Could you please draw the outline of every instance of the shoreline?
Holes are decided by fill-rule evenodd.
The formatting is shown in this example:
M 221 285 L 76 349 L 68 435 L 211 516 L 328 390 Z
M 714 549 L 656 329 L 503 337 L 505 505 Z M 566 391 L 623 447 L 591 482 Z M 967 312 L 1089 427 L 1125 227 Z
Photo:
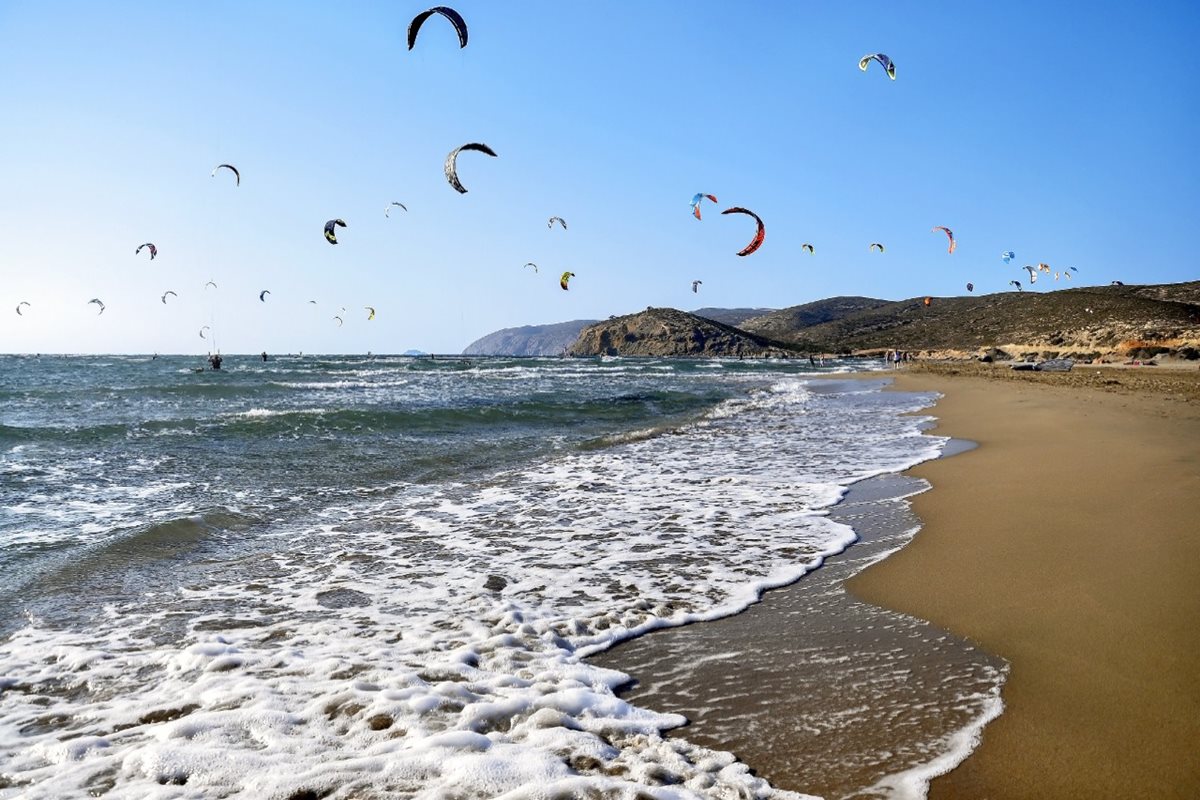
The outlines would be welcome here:
M 1200 740 L 1200 636 L 1194 623 L 1200 614 L 1200 533 L 1191 506 L 1200 491 L 1200 380 L 1139 373 L 1093 370 L 1054 374 L 1018 373 L 974 364 L 918 365 L 887 374 L 897 391 L 939 391 L 941 398 L 924 412 L 938 419 L 928 433 L 979 442 L 975 451 L 929 461 L 894 477 L 931 482 L 933 490 L 911 496 L 921 534 L 846 578 L 845 592 L 884 613 L 893 608 L 1011 664 L 1002 694 L 1005 712 L 985 726 L 975 748 L 958 764 L 926 765 L 930 798 L 1013 798 L 1127 796 L 1192 797 L 1200 793 L 1200 768 L 1194 766 L 1194 743 Z M 739 661 L 756 653 L 774 654 L 796 634 L 798 618 L 775 606 L 860 553 L 861 541 L 793 585 L 765 593 L 758 604 L 727 620 L 656 632 L 604 653 L 605 664 L 632 675 L 634 697 L 672 698 L 668 709 L 690 718 L 681 734 L 694 741 L 730 694 L 730 680 L 751 684 L 746 694 L 771 690 L 771 682 Z M 752 730 L 746 747 L 729 734 L 707 744 L 734 751 L 751 769 L 780 788 L 814 792 L 819 787 L 777 780 L 777 767 L 813 757 L 801 747 L 765 755 L 754 750 L 766 730 Z M 808 718 L 794 697 L 765 714 L 800 726 Z M 657 666 L 636 644 L 645 639 L 670 656 Z M 724 675 L 712 673 L 704 664 L 734 662 Z M 698 664 L 683 670 L 662 668 L 669 662 Z M 836 788 L 828 796 L 856 796 Z
M 928 619 L 1010 660 L 1012 668 L 1003 693 L 1007 710 L 984 731 L 980 746 L 956 769 L 932 782 L 929 797 L 1193 797 L 1200 793 L 1200 771 L 1193 753 L 1200 736 L 1200 631 L 1200 529 L 1193 504 L 1200 493 L 1200 411 L 1190 393 L 1196 384 L 1158 386 L 1094 384 L 1094 375 L 1030 382 L 976 370 L 930 369 L 898 372 L 895 387 L 904 391 L 939 391 L 944 395 L 931 411 L 938 419 L 935 434 L 970 438 L 981 446 L 951 463 L 931 460 L 907 472 L 930 481 L 934 490 L 912 500 L 924 529 L 908 546 L 850 580 L 848 589 L 867 601 Z
M 656 630 L 589 657 L 591 663 L 629 673 L 632 681 L 620 690 L 621 697 L 634 704 L 688 717 L 687 726 L 668 733 L 707 747 L 728 750 L 776 788 L 831 797 L 879 796 L 878 791 L 901 797 L 920 797 L 928 781 L 962 761 L 974 746 L 981 728 L 1002 711 L 998 692 L 1008 665 L 1001 659 L 922 620 L 863 603 L 843 589 L 847 579 L 906 545 L 920 525 L 908 501 L 929 489 L 927 482 L 903 473 L 886 473 L 855 482 L 826 515 L 853 530 L 857 539 L 798 580 L 763 593 L 757 602 L 740 613 L 702 623 Z M 973 442 L 952 439 L 945 444 L 938 461 L 974 448 Z M 833 377 L 879 379 L 879 373 Z

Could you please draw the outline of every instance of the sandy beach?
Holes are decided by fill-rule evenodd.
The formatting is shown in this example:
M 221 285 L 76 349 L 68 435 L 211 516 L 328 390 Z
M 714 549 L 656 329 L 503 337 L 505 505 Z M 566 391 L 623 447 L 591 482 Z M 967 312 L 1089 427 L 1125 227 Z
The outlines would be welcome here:
M 828 797 L 879 796 L 854 780 L 868 765 L 848 764 L 869 741 L 846 741 L 846 729 L 814 731 L 814 705 L 838 720 L 876 714 L 882 728 L 895 718 L 873 704 L 896 701 L 896 692 L 863 693 L 878 653 L 902 653 L 895 666 L 908 684 L 932 682 L 954 652 L 960 663 L 983 664 L 968 648 L 1002 658 L 1011 667 L 1003 691 L 1004 713 L 985 728 L 980 746 L 959 767 L 932 781 L 931 798 L 1196 797 L 1200 790 L 1195 744 L 1200 741 L 1200 530 L 1195 511 L 1200 488 L 1200 375 L 1186 370 L 1078 369 L 1068 374 L 1014 373 L 1000 365 L 914 365 L 894 374 L 896 390 L 939 392 L 934 433 L 978 442 L 974 450 L 921 465 L 908 474 L 929 481 L 933 489 L 911 499 L 922 529 L 903 549 L 859 572 L 883 532 L 907 525 L 897 508 L 857 501 L 853 491 L 839 512 L 865 539 L 800 582 L 766 594 L 761 602 L 735 618 L 652 634 L 653 647 L 634 641 L 604 656 L 604 664 L 631 672 L 637 682 L 629 694 L 641 702 L 659 703 L 690 718 L 684 736 L 727 746 L 777 787 L 820 791 Z M 816 656 L 853 665 L 838 680 L 839 692 L 815 697 L 803 661 Z M 930 621 L 949 638 L 939 641 L 926 631 L 885 639 L 901 628 L 869 611 L 874 605 Z M 827 570 L 839 584 L 837 591 L 816 577 Z M 770 697 L 769 713 L 748 703 Z M 854 574 L 843 597 L 840 574 Z M 928 719 L 908 733 L 928 733 Z
M 1069 375 L 1020 380 L 1006 370 L 970 367 L 903 371 L 896 380 L 898 390 L 939 390 L 937 433 L 978 441 L 979 449 L 912 470 L 934 489 L 913 499 L 924 528 L 909 546 L 850 581 L 849 589 L 868 601 L 928 619 L 1010 660 L 1012 667 L 1003 695 L 1006 712 L 986 729 L 980 748 L 960 767 L 932 784 L 931 798 L 1195 797 L 1200 791 L 1200 765 L 1194 755 L 1200 729 L 1200 525 L 1195 508 L 1200 494 L 1200 412 L 1193 373 L 1080 369 Z

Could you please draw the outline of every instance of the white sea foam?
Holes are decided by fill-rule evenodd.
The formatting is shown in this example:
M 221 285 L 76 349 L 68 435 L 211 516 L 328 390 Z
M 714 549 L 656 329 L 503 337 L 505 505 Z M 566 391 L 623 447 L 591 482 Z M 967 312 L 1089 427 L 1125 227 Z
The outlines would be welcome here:
M 244 411 L 232 413 L 228 417 L 243 419 L 264 419 L 287 416 L 319 415 L 329 413 L 327 408 L 314 408 L 294 409 L 276 410 L 261 408 L 253 408 Z
M 721 406 L 698 424 L 598 450 L 573 453 L 480 483 L 425 485 L 321 508 L 311 524 L 276 531 L 273 550 L 229 562 L 217 583 L 208 571 L 183 577 L 183 585 L 123 603 L 85 630 L 60 630 L 33 620 L 0 649 L 0 739 L 1 797 L 52 798 L 100 793 L 117 798 L 287 798 L 305 790 L 333 798 L 562 797 L 591 793 L 600 798 L 799 797 L 773 789 L 730 756 L 661 735 L 683 719 L 631 706 L 613 693 L 626 676 L 582 662 L 582 657 L 645 630 L 728 615 L 755 601 L 765 588 L 791 582 L 852 542 L 854 532 L 824 516 L 852 481 L 909 466 L 936 454 L 940 440 L 920 435 L 920 399 L 895 393 L 813 394 L 800 379 L 787 379 Z

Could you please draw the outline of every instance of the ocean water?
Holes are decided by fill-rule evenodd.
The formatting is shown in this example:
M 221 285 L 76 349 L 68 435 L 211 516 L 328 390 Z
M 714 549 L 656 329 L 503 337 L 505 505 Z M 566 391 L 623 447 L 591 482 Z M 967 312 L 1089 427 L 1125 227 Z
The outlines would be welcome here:
M 853 529 L 828 514 L 851 484 L 937 457 L 944 439 L 920 435 L 931 396 L 882 391 L 885 380 L 814 380 L 817 374 L 865 368 L 848 362 L 812 369 L 806 362 L 362 357 L 227 358 L 223 371 L 196 373 L 185 357 L 0 357 L 0 798 L 594 798 L 786 797 L 729 753 L 663 734 L 684 718 L 628 703 L 614 692 L 628 676 L 583 660 L 619 641 L 659 628 L 728 616 L 755 601 L 763 590 L 795 581 L 856 540 Z M 968 718 L 990 712 L 983 697 Z

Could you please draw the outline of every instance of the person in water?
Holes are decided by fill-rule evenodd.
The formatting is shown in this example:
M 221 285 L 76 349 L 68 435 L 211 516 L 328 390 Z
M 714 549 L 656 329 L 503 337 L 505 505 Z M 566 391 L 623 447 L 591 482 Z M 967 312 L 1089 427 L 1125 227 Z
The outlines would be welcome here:
M 221 370 L 222 357 L 219 353 L 215 353 L 209 356 L 209 361 L 210 365 L 213 370 Z
M 261 358 L 263 362 L 267 362 L 268 360 L 268 355 L 266 351 L 261 352 Z

